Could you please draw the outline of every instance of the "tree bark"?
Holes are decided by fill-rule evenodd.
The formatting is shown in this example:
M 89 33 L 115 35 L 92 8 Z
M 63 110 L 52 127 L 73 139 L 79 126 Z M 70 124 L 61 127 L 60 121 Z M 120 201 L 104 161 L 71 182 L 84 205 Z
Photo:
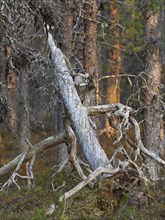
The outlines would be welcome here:
M 59 96 L 57 96 L 55 102 L 54 106 L 55 110 L 54 112 L 55 124 L 55 134 L 57 134 L 63 132 L 65 129 L 63 124 L 62 113 L 62 104 L 59 100 Z M 55 150 L 56 164 L 60 164 L 61 162 L 66 160 L 69 156 L 67 146 L 65 143 L 61 143 L 57 148 L 56 152 Z
M 48 31 L 48 43 L 51 50 L 52 55 L 52 59 L 55 67 L 55 74 L 59 89 L 64 105 L 65 108 L 68 114 L 73 129 L 76 135 L 79 144 L 92 170 L 94 170 L 99 167 L 103 167 L 107 165 L 108 165 L 109 161 L 105 153 L 101 147 L 90 124 L 88 120 L 88 115 L 86 109 L 82 104 L 75 88 L 73 80 L 71 76 L 63 54 L 60 49 L 57 48 L 54 42 L 52 35 Z
M 12 65 L 12 49 L 11 45 L 5 45 L 4 48 L 5 48 L 6 64 L 5 72 L 6 82 L 6 92 L 8 107 L 9 110 L 8 115 L 8 127 L 13 134 L 15 135 L 17 131 L 17 122 L 16 105 L 16 95 L 17 79 L 17 75 Z
M 17 131 L 17 123 L 16 104 L 16 96 L 17 80 L 17 76 L 15 68 L 13 65 L 13 53 L 12 55 L 13 50 L 11 41 L 9 39 L 13 34 L 12 30 L 12 26 L 10 22 L 10 19 L 4 19 L 4 17 L 8 18 L 11 17 L 11 11 L 10 11 L 6 2 L 2 2 L 3 5 L 1 9 L 1 13 L 5 15 L 1 17 L 2 23 L 3 33 L 2 35 L 8 38 L 2 41 L 2 45 L 4 46 L 5 62 L 5 73 L 6 89 L 5 93 L 6 93 L 8 108 L 8 121 L 7 126 L 10 131 L 15 135 L 16 135 Z
M 161 34 L 159 24 L 159 11 L 155 13 L 149 9 L 147 13 L 146 30 L 146 38 L 148 45 L 147 49 L 146 62 L 146 69 L 145 71 L 148 77 L 147 80 L 147 87 L 145 93 L 145 107 L 146 105 L 144 116 L 145 120 L 144 125 L 145 145 L 149 150 L 154 152 L 158 151 L 158 146 L 159 148 L 161 140 L 163 137 L 162 123 L 161 110 L 161 106 L 160 99 L 159 86 L 161 82 L 161 75 L 162 67 L 160 61 L 160 48 L 159 41 Z M 159 168 L 155 161 L 149 159 L 147 162 L 149 172 L 152 179 L 157 179 L 158 177 Z
M 121 59 L 120 50 L 120 46 L 119 42 L 120 32 L 119 28 L 117 25 L 118 22 L 119 24 L 119 14 L 118 10 L 115 5 L 115 0 L 112 0 L 108 5 L 110 19 L 114 21 L 115 23 L 111 29 L 111 33 L 108 33 L 113 35 L 113 48 L 109 48 L 108 51 L 108 59 L 110 62 L 109 66 L 108 64 L 108 69 L 107 71 L 108 73 L 111 77 L 106 80 L 108 80 L 107 85 L 106 103 L 109 104 L 115 103 L 119 103 L 120 101 L 120 81 L 119 77 L 120 73 L 120 63 Z M 106 120 L 106 125 L 107 129 L 110 125 L 108 120 Z
M 3 84 L 4 80 L 4 78 L 3 80 L 5 74 L 4 74 L 5 72 L 3 62 L 4 64 L 4 57 L 5 57 L 4 55 L 3 46 L 0 45 L 0 83 L 1 81 L 0 88 L 0 93 L 3 94 L 4 92 Z M 2 129 L 1 127 L 4 119 L 3 118 L 2 109 L 0 112 L 0 145 L 1 147 L 2 137 Z M 2 108 L 4 104 L 1 99 L 0 97 L 0 109 Z M 1 40 L 2 36 L 1 31 L 1 24 L 0 27 L 0 43 L 2 43 Z
M 84 3 L 84 13 L 85 17 L 84 26 L 85 42 L 84 55 L 83 53 L 84 59 L 84 65 L 83 65 L 85 72 L 89 74 L 89 77 L 91 81 L 87 87 L 85 91 L 83 103 L 86 106 L 94 105 L 96 102 L 96 98 L 95 83 L 98 77 L 98 73 L 97 44 L 97 28 L 96 17 L 98 9 L 97 6 L 97 1 L 90 0 L 90 1 Z
M 60 10 L 63 16 L 62 16 L 64 28 L 63 29 L 63 42 L 61 44 L 61 48 L 60 48 L 68 59 L 70 60 L 70 58 L 72 54 L 73 47 L 72 43 L 73 41 L 73 17 L 74 9 L 73 0 L 67 0 L 65 1 L 61 1 L 60 6 L 61 10 Z
M 62 31 L 63 31 L 63 40 L 60 45 L 60 48 L 68 59 L 70 60 L 70 58 L 72 54 L 72 46 L 73 36 L 72 38 L 73 32 L 73 1 L 65 0 L 67 1 L 60 1 L 59 5 L 60 7 L 60 11 L 63 15 L 62 20 L 63 18 L 63 23 L 64 27 Z M 60 99 L 60 96 L 59 93 L 56 101 L 55 104 L 55 113 L 54 111 L 55 117 L 55 132 L 56 134 L 63 131 L 64 129 L 63 121 L 61 112 L 63 111 L 63 106 L 59 99 Z M 58 164 L 65 160 L 69 157 L 67 146 L 65 143 L 62 143 L 57 149 L 56 154 L 57 164 Z
M 27 72 L 26 68 L 21 68 L 21 71 L 18 78 L 19 86 L 18 84 L 19 90 L 19 100 L 18 104 L 19 110 L 19 114 L 18 112 L 19 117 L 18 121 L 19 121 L 18 125 L 19 129 L 18 128 L 19 136 L 19 145 L 21 149 L 22 152 L 26 150 L 29 147 L 26 142 L 25 139 L 30 139 L 30 133 L 29 116 L 29 110 L 28 112 L 29 106 L 28 98 L 29 92 L 29 84 L 28 79 Z

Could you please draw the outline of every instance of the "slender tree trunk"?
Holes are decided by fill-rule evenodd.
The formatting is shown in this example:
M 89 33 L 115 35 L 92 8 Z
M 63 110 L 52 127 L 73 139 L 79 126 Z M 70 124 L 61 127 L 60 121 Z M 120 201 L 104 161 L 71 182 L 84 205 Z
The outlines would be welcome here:
M 58 134 L 64 131 L 64 128 L 62 116 L 62 108 L 63 110 L 62 104 L 59 100 L 59 96 L 57 96 L 55 103 L 54 109 L 55 108 L 54 114 L 55 120 L 55 134 Z M 68 159 L 69 154 L 68 156 L 68 152 L 67 145 L 65 143 L 61 143 L 56 149 L 57 149 L 56 152 L 56 164 L 60 164 L 62 161 L 66 160 L 67 157 Z
M 89 74 L 89 77 L 91 81 L 87 87 L 84 97 L 83 104 L 86 106 L 94 105 L 96 102 L 96 94 L 95 87 L 96 81 L 98 77 L 98 73 L 97 44 L 97 26 L 96 17 L 98 8 L 97 7 L 97 1 L 90 0 L 90 1 L 84 3 L 84 14 L 85 18 L 84 27 L 85 40 L 84 57 L 84 65 L 83 65 L 85 72 Z
M 112 34 L 114 39 L 114 43 L 113 48 L 109 48 L 108 53 L 108 59 L 110 62 L 108 69 L 108 74 L 110 77 L 111 78 L 107 79 L 107 87 L 106 102 L 107 104 L 118 103 L 120 102 L 120 63 L 121 59 L 120 50 L 120 46 L 119 42 L 120 32 L 119 28 L 117 25 L 118 22 L 119 24 L 119 14 L 118 10 L 114 4 L 115 2 L 114 0 L 110 2 L 108 6 L 109 10 L 109 15 L 111 20 L 112 20 L 117 24 L 113 24 L 114 27 L 112 29 L 111 27 L 112 33 L 109 34 Z M 106 120 L 106 127 L 108 128 L 110 126 L 108 120 Z
M 73 46 L 72 47 L 73 35 L 73 19 L 74 9 L 73 0 L 66 0 L 65 2 L 61 1 L 61 12 L 63 15 L 63 26 L 64 24 L 63 33 L 63 41 L 61 45 L 61 49 L 67 58 L 70 60 L 71 54 L 72 56 L 72 52 Z
M 29 91 L 28 78 L 26 68 L 25 69 L 23 68 L 19 76 L 19 101 L 18 103 L 19 107 L 18 111 L 19 110 L 19 146 L 20 146 L 22 151 L 27 150 L 29 147 L 26 142 L 25 139 L 28 139 L 29 141 L 30 136 L 30 132 L 29 117 L 29 113 L 28 111 L 29 107 L 29 103 L 28 99 Z
M 0 46 L 0 81 L 2 84 L 3 80 L 4 72 L 3 63 L 3 59 L 4 55 L 3 50 L 2 48 L 4 47 Z M 2 113 L 0 113 L 0 144 L 1 146 L 2 138 L 1 124 L 3 120 Z M 3 88 L 1 84 L 0 87 L 0 93 L 3 93 Z M 1 44 L 1 39 L 2 35 L 1 37 L 1 31 L 0 32 L 0 42 Z M 1 100 L 0 102 L 0 106 L 4 105 L 3 104 Z M 0 31 L 1 29 L 1 27 L 0 25 Z
M 6 82 L 6 92 L 8 107 L 9 111 L 8 118 L 8 127 L 12 133 L 16 135 L 17 129 L 17 122 L 16 105 L 16 94 L 17 80 L 17 76 L 16 72 L 13 67 L 12 62 L 12 49 L 11 45 L 6 45 L 4 46 L 5 50 L 6 64 L 5 70 Z
M 1 29 L 1 37 L 7 36 L 7 38 L 1 42 L 4 48 L 5 60 L 5 75 L 6 91 L 5 91 L 7 99 L 8 109 L 8 116 L 7 125 L 9 130 L 15 135 L 16 135 L 17 128 L 16 101 L 15 103 L 16 97 L 17 77 L 16 71 L 13 65 L 12 50 L 12 45 L 9 39 L 11 36 L 12 38 L 12 27 L 10 21 L 11 16 L 11 12 L 6 2 L 4 1 L 1 6 L 1 18 L 2 22 Z M 5 19 L 5 17 L 7 18 L 9 19 Z
M 148 45 L 147 49 L 146 64 L 146 69 L 145 71 L 148 77 L 147 82 L 145 94 L 145 106 L 146 106 L 144 115 L 145 119 L 144 126 L 144 134 L 146 147 L 150 150 L 154 152 L 158 151 L 163 135 L 162 131 L 162 124 L 160 96 L 159 90 L 159 86 L 161 82 L 161 74 L 162 68 L 160 60 L 160 48 L 159 41 L 161 33 L 160 34 L 159 20 L 159 16 L 160 16 L 159 12 L 156 13 L 150 10 L 147 12 L 146 29 L 146 38 Z M 154 160 L 149 159 L 147 162 L 149 172 L 152 179 L 157 179 L 159 171 L 159 167 Z

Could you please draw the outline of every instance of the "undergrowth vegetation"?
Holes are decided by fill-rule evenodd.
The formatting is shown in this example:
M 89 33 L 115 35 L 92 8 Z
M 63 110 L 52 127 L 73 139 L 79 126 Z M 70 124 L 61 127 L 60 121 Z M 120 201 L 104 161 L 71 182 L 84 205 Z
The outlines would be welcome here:
M 60 196 L 80 182 L 80 179 L 74 171 L 64 171 L 58 174 L 54 180 L 54 187 L 55 189 L 65 182 L 65 186 L 57 191 L 53 192 L 50 184 L 52 175 L 54 171 L 46 170 L 35 175 L 35 187 L 29 189 L 25 181 L 26 180 L 21 180 L 21 191 L 18 191 L 14 186 L 9 188 L 8 191 L 1 192 L 0 197 L 0 220 L 22 220 L 26 219 L 35 220 L 40 220 L 47 219 L 44 214 L 53 202 L 56 207 L 54 213 L 48 219 L 66 220 L 73 219 L 87 219 L 85 220 L 94 219 L 153 219 L 157 220 L 165 218 L 165 188 L 162 183 L 157 184 L 153 187 L 150 183 L 147 185 L 140 181 L 136 176 L 130 177 L 129 173 L 121 173 L 110 179 L 104 179 L 99 182 L 95 183 L 94 188 L 91 189 L 86 187 L 69 199 L 63 203 L 59 201 Z

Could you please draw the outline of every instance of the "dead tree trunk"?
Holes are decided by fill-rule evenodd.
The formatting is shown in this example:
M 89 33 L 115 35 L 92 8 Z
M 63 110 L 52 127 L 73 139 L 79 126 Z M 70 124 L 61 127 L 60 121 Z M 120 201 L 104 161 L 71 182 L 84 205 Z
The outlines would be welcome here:
M 60 49 L 57 48 L 54 42 L 52 35 L 48 31 L 48 43 L 52 54 L 52 58 L 55 68 L 55 74 L 60 93 L 64 104 L 64 106 L 68 114 L 71 124 L 81 148 L 86 158 L 92 169 L 93 170 L 94 170 L 99 167 L 103 167 L 107 165 L 108 165 L 109 161 L 105 153 L 101 147 L 90 124 L 88 120 L 88 116 L 86 108 L 83 106 L 81 102 L 77 92 L 75 88 L 73 80 L 71 76 L 64 56 Z
M 70 62 L 70 58 L 72 53 L 72 48 L 73 22 L 73 1 L 61 1 L 59 4 L 60 10 L 63 15 L 62 19 L 64 27 L 62 30 L 63 30 L 63 40 L 61 43 L 61 49 L 65 55 L 69 60 Z M 64 129 L 63 121 L 61 112 L 63 111 L 63 107 L 62 104 L 59 99 L 60 99 L 60 95 L 59 94 L 55 103 L 55 113 L 54 111 L 55 117 L 55 132 L 56 134 L 63 131 Z M 57 164 L 62 163 L 60 162 L 66 160 L 69 156 L 66 144 L 64 143 L 63 143 L 57 148 L 56 155 Z

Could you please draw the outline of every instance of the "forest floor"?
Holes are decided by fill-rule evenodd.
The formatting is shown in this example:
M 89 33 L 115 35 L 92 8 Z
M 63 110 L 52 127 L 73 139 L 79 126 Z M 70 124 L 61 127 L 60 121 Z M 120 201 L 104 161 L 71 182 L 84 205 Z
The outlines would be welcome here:
M 75 186 L 81 181 L 76 172 L 76 171 L 71 168 L 63 171 L 57 175 L 54 181 L 54 188 L 61 186 L 65 180 L 66 185 L 54 193 L 50 184 L 52 175 L 55 171 L 53 167 L 54 155 L 54 149 L 51 149 L 37 157 L 34 165 L 35 187 L 29 189 L 26 180 L 18 179 L 21 190 L 18 190 L 15 185 L 11 185 L 6 191 L 0 193 L 0 220 L 41 220 L 45 219 L 66 220 L 86 220 L 98 220 L 129 219 L 131 220 L 136 219 L 165 220 L 165 186 L 164 182 L 158 181 L 154 186 L 150 183 L 146 184 L 138 179 L 136 172 L 126 172 L 118 174 L 112 178 L 108 178 L 96 183 L 92 189 L 86 187 L 67 200 L 65 203 L 59 201 L 60 196 Z M 0 158 L 0 167 L 4 162 L 2 159 L 5 152 L 8 152 L 8 157 L 13 158 L 14 153 L 10 145 L 5 147 L 5 151 L 1 147 Z M 45 212 L 53 202 L 56 206 L 55 211 L 50 218 L 45 217 Z M 0 180 L 0 187 L 9 178 L 9 174 Z M 24 174 L 26 169 L 22 166 L 19 174 Z M 6 154 L 4 158 L 8 158 Z

